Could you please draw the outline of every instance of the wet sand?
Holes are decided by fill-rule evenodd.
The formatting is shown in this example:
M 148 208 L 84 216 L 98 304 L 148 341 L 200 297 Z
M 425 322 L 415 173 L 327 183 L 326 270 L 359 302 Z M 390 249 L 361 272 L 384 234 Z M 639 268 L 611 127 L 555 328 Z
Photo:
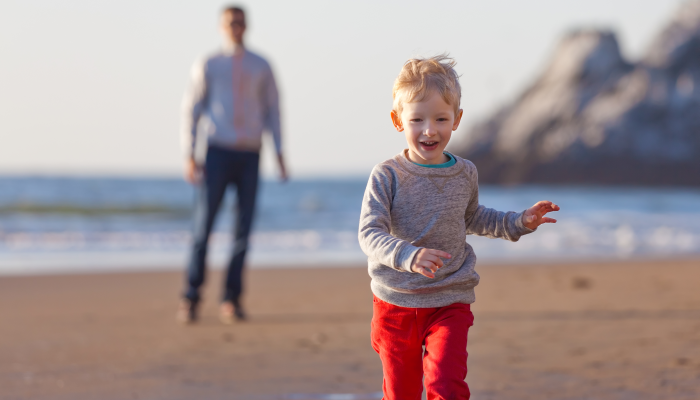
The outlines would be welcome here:
M 358 395 L 337 398 L 376 398 L 381 388 L 381 365 L 370 345 L 371 291 L 364 267 L 351 268 L 311 269 L 262 269 L 249 271 L 246 303 L 251 319 L 247 323 L 224 326 L 216 319 L 220 277 L 216 272 L 210 275 L 201 322 L 193 326 L 179 326 L 173 319 L 182 279 L 180 272 L 12 277 L 0 277 L 0 399 L 332 399 L 327 395 L 343 393 Z M 475 399 L 699 399 L 700 391 L 700 260 L 657 260 L 651 261 L 477 267 L 482 279 L 473 308 L 476 320 L 469 339 L 469 383 Z

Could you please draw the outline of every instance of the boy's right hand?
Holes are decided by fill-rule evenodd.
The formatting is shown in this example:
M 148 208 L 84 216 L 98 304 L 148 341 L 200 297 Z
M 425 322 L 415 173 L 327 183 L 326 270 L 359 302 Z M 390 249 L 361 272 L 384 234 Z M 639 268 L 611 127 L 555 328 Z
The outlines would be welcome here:
M 441 258 L 451 259 L 451 255 L 443 251 L 432 249 L 423 248 L 418 251 L 411 266 L 411 270 L 414 272 L 419 273 L 431 279 L 435 277 L 435 272 L 444 265 L 444 264 Z

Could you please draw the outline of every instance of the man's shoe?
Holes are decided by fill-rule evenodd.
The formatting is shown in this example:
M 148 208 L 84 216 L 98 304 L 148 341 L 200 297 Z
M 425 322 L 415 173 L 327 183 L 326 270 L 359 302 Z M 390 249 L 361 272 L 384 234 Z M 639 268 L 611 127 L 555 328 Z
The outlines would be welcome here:
M 231 301 L 226 301 L 221 304 L 220 309 L 220 319 L 222 323 L 227 324 L 232 324 L 235 322 L 241 322 L 246 320 L 246 316 L 242 309 L 241 305 L 235 306 Z
M 241 306 L 237 306 L 239 307 L 235 307 L 235 312 L 234 310 L 235 316 L 237 321 L 242 322 L 247 320 L 247 317 Z
M 197 313 L 197 302 L 194 302 L 189 299 L 184 298 L 180 302 L 176 316 L 177 321 L 183 324 L 191 324 L 196 322 L 198 316 Z

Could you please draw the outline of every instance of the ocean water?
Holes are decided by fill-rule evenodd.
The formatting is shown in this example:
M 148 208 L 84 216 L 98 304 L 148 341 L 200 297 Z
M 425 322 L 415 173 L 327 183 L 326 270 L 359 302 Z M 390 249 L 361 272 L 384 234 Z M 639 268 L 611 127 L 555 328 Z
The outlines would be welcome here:
M 0 275 L 124 270 L 181 269 L 186 262 L 189 245 L 194 188 L 179 179 L 65 178 L 57 177 L 2 177 L 0 181 Z M 480 262 L 503 262 L 524 263 L 591 259 L 700 256 L 700 189 L 524 186 L 480 186 L 480 203 L 500 210 L 523 210 L 539 200 L 552 200 L 563 208 L 555 216 L 560 223 L 542 226 L 535 234 L 525 236 L 517 243 L 471 236 L 466 238 L 474 247 Z M 316 266 L 325 267 L 363 264 L 366 259 L 357 242 L 359 211 L 367 178 L 337 180 L 321 179 L 295 180 L 285 184 L 267 180 L 261 184 L 249 260 L 250 267 Z M 220 267 L 225 263 L 230 249 L 235 192 L 230 190 L 222 207 L 211 242 L 210 265 Z

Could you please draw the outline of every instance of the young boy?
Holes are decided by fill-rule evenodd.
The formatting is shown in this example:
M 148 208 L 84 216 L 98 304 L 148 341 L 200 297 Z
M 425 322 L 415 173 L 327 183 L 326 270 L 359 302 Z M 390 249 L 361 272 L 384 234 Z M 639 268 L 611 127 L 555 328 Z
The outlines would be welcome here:
M 533 232 L 540 224 L 557 222 L 543 215 L 560 208 L 549 201 L 541 201 L 522 213 L 496 211 L 479 204 L 477 170 L 471 162 L 443 151 L 463 117 L 460 107 L 461 88 L 454 68 L 455 62 L 444 55 L 426 59 L 411 59 L 405 64 L 394 85 L 391 118 L 397 131 L 405 133 L 408 148 L 393 158 L 375 166 L 371 174 L 362 204 L 359 232 L 360 245 L 367 256 L 374 300 L 371 333 L 372 345 L 382 360 L 384 376 L 384 399 L 412 400 L 421 398 L 424 372 L 427 399 L 469 399 L 470 393 L 465 380 L 467 372 L 467 333 L 474 320 L 469 305 L 475 301 L 474 290 L 480 278 L 474 270 L 476 256 L 464 236 L 471 234 L 516 241 L 523 235 Z

